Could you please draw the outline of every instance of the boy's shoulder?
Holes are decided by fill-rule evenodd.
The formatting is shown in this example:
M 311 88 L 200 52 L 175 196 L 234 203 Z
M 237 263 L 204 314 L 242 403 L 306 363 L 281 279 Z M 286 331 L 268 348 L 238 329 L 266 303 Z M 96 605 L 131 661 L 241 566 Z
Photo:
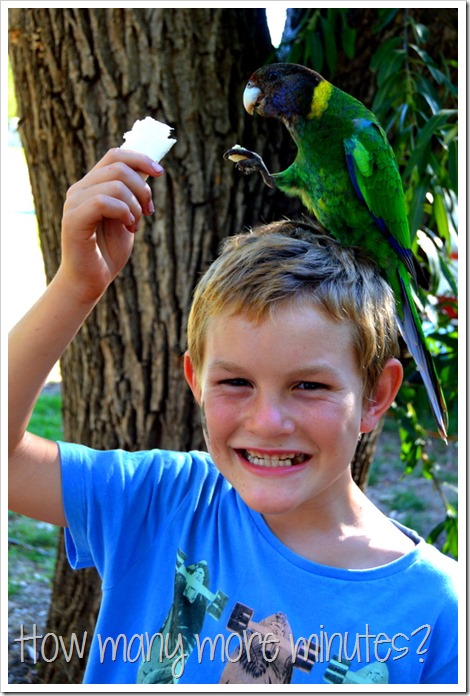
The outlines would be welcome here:
M 425 567 L 429 567 L 437 575 L 443 574 L 449 576 L 453 581 L 458 582 L 460 570 L 460 566 L 457 560 L 447 555 L 431 544 L 422 539 L 421 539 L 419 547 L 420 553 L 420 561 Z
M 457 600 L 460 571 L 460 566 L 456 560 L 447 555 L 418 535 L 418 533 L 394 520 L 390 520 L 393 524 L 403 534 L 413 541 L 415 545 L 411 555 L 408 570 L 411 579 L 411 573 L 415 581 L 415 585 L 419 587 L 424 594 L 432 594 L 436 597 L 440 595 L 442 599 Z
M 370 505 L 366 519 L 364 534 L 371 556 L 375 554 L 376 558 L 381 560 L 377 565 L 384 565 L 404 557 L 410 557 L 409 569 L 426 575 L 430 582 L 433 577 L 438 581 L 440 577 L 456 583 L 458 571 L 458 565 L 456 561 L 442 553 L 435 547 L 423 539 L 416 531 L 385 515 L 369 500 Z
M 66 512 L 74 511 L 80 508 L 94 510 L 103 509 L 103 515 L 107 508 L 107 501 L 111 498 L 118 502 L 123 511 L 133 506 L 138 510 L 145 507 L 144 500 L 150 505 L 157 502 L 166 508 L 175 507 L 184 500 L 189 502 L 190 498 L 205 500 L 223 487 L 220 475 L 207 452 L 199 451 L 175 451 L 156 449 L 136 451 L 116 450 L 99 450 L 75 443 L 59 442 L 64 504 Z

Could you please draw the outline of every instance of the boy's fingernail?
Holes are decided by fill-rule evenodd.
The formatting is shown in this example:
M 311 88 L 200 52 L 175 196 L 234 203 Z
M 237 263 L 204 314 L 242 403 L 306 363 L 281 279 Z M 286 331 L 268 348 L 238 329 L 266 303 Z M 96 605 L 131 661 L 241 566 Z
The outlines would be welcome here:
M 152 164 L 152 168 L 156 174 L 162 174 L 164 171 L 163 167 L 158 163 L 157 162 L 153 162 Z
M 155 213 L 155 207 L 152 199 L 151 198 L 147 206 L 148 214 L 151 215 L 154 213 Z

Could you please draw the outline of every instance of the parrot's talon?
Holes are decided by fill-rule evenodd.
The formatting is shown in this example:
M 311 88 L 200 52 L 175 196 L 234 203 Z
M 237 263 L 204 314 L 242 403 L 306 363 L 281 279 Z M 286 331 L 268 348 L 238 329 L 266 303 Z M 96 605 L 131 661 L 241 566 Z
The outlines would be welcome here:
M 235 162 L 246 159 L 250 159 L 254 157 L 260 157 L 257 154 L 239 145 L 236 145 L 224 153 L 223 158 Z
M 248 175 L 258 171 L 261 175 L 266 185 L 272 188 L 277 188 L 273 177 L 270 173 L 260 155 L 252 151 L 246 149 L 237 145 L 224 153 L 224 158 L 235 163 L 235 167 L 245 175 Z
M 235 163 L 235 167 L 245 175 L 249 175 L 258 171 L 261 173 L 264 171 L 260 167 L 260 162 L 256 159 L 247 159 L 245 160 L 239 161 Z

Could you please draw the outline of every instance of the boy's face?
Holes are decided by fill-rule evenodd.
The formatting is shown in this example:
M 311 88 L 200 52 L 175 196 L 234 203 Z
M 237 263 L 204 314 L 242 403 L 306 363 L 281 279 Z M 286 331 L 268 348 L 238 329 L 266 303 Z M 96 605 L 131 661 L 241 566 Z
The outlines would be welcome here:
M 309 507 L 347 499 L 353 485 L 349 465 L 355 451 L 363 417 L 363 385 L 352 347 L 350 327 L 347 322 L 336 322 L 321 311 L 311 306 L 286 305 L 278 310 L 273 319 L 268 316 L 259 324 L 252 323 L 242 315 L 218 316 L 210 320 L 207 332 L 204 363 L 199 380 L 195 376 L 188 355 L 185 364 L 186 377 L 202 410 L 206 440 L 210 454 L 218 468 L 237 490 L 248 506 L 266 516 L 308 512 Z

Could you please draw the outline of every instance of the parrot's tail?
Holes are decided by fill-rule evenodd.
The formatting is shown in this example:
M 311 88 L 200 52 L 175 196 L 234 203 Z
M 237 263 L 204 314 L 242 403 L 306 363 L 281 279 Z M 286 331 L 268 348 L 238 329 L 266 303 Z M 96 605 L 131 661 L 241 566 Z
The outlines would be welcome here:
M 415 361 L 422 377 L 437 426 L 442 439 L 447 443 L 447 430 L 448 424 L 447 409 L 445 400 L 433 360 L 427 346 L 426 341 L 410 290 L 399 273 L 397 273 L 400 284 L 403 312 L 403 319 L 398 318 L 398 325 L 409 350 Z

